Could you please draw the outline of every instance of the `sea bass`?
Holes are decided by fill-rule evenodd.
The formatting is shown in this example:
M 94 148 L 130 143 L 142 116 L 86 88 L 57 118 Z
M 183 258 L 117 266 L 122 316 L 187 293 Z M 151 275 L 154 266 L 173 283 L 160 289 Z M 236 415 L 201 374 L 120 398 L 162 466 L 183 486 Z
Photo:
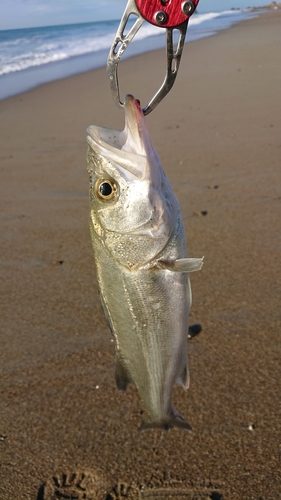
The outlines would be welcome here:
M 117 389 L 125 391 L 129 382 L 133 382 L 137 388 L 145 410 L 141 430 L 157 427 L 168 429 L 175 426 L 191 431 L 190 425 L 172 408 L 171 399 L 174 384 L 179 383 L 186 389 L 188 385 L 187 342 L 189 309 L 191 304 L 191 291 L 188 273 L 202 268 L 203 259 L 187 259 L 185 235 L 179 205 L 161 165 L 160 160 L 152 144 L 139 101 L 127 94 L 124 101 L 125 117 L 125 130 L 120 132 L 92 125 L 87 129 L 88 155 L 87 160 L 90 179 L 90 228 L 102 308 L 115 339 L 116 350 L 115 374 Z

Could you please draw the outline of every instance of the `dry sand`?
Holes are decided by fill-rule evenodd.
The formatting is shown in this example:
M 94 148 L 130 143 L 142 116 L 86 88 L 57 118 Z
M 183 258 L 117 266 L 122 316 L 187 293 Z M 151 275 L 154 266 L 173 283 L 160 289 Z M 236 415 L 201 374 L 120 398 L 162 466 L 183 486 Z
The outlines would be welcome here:
M 88 182 L 85 157 L 86 153 L 85 130 L 90 123 L 123 129 L 123 114 L 112 102 L 105 70 L 101 69 L 52 83 L 1 102 L 1 421 L 0 426 L 1 467 L 0 500 L 112 499 L 214 499 L 280 499 L 280 211 L 281 192 L 280 179 L 281 136 L 280 11 L 273 11 L 186 46 L 178 78 L 172 91 L 147 119 L 154 143 L 180 202 L 186 229 L 190 256 L 206 256 L 202 272 L 192 275 L 193 301 L 190 324 L 202 324 L 202 332 L 189 341 L 191 388 L 185 393 L 180 386 L 174 389 L 174 405 L 193 427 L 192 435 L 179 430 L 164 432 L 157 430 L 142 434 L 137 430 L 141 420 L 141 406 L 136 389 L 131 386 L 126 394 L 117 393 L 114 380 L 114 346 L 99 303 L 88 226 Z M 132 92 L 145 104 L 162 82 L 165 63 L 163 51 L 156 51 L 123 62 L 120 71 L 122 93 Z

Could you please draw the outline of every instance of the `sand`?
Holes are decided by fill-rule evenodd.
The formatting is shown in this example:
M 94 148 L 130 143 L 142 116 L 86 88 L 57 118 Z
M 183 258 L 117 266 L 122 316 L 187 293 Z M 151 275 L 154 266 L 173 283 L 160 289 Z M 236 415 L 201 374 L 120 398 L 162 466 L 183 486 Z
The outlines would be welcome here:
M 202 332 L 188 341 L 191 385 L 187 392 L 176 386 L 173 395 L 174 405 L 193 427 L 192 435 L 179 430 L 139 433 L 142 407 L 136 390 L 132 385 L 124 395 L 116 390 L 114 378 L 114 345 L 99 303 L 88 225 L 88 178 L 86 170 L 86 128 L 90 123 L 123 130 L 123 112 L 113 105 L 104 68 L 48 84 L 1 102 L 1 397 L 0 444 L 1 452 L 0 500 L 96 499 L 100 500 L 209 499 L 281 499 L 280 472 L 280 222 L 281 185 L 280 180 L 281 135 L 280 12 L 276 10 L 243 22 L 215 36 L 188 44 L 185 48 L 178 78 L 170 94 L 147 118 L 153 141 L 180 203 L 185 224 L 190 256 L 206 256 L 202 272 L 192 275 L 193 301 L 190 323 L 202 325 Z M 165 64 L 164 52 L 156 51 L 123 61 L 120 68 L 121 94 L 131 92 L 145 104 L 162 82 Z

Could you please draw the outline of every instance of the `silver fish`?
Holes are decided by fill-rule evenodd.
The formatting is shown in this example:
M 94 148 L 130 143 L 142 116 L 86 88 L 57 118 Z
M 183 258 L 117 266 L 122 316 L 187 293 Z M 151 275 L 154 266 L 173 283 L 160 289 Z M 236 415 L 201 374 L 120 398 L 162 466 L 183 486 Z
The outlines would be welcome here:
M 191 431 L 190 425 L 171 406 L 172 389 L 175 383 L 180 383 L 186 390 L 188 386 L 187 347 L 188 319 L 191 302 L 191 291 L 188 273 L 202 268 L 203 259 L 188 259 L 183 224 L 178 203 L 152 144 L 139 101 L 127 94 L 124 102 L 125 116 L 125 130 L 120 132 L 91 125 L 87 130 L 88 154 L 87 160 L 90 179 L 90 229 L 101 301 L 105 315 L 116 342 L 115 378 L 118 390 L 125 391 L 129 382 L 133 382 L 137 388 L 145 410 L 141 430 L 157 427 L 168 429 L 175 426 Z

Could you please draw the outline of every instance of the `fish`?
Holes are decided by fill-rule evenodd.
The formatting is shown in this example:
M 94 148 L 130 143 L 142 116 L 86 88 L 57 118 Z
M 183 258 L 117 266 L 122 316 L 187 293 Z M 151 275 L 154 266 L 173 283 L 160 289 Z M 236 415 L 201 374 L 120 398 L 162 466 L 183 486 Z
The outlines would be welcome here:
M 90 184 L 90 231 L 96 268 L 97 280 L 102 308 L 115 341 L 115 378 L 118 391 L 125 391 L 130 382 L 136 385 L 144 410 L 140 431 L 159 427 L 166 430 L 177 427 L 191 432 L 191 427 L 172 406 L 172 391 L 175 383 L 181 384 L 185 390 L 189 386 L 187 355 L 188 318 L 192 299 L 189 273 L 201 269 L 204 258 L 188 258 L 184 227 L 178 202 L 152 143 L 139 100 L 129 94 L 124 98 L 125 126 L 122 132 L 92 125 L 87 130 L 87 141 L 88 145 L 87 162 Z

